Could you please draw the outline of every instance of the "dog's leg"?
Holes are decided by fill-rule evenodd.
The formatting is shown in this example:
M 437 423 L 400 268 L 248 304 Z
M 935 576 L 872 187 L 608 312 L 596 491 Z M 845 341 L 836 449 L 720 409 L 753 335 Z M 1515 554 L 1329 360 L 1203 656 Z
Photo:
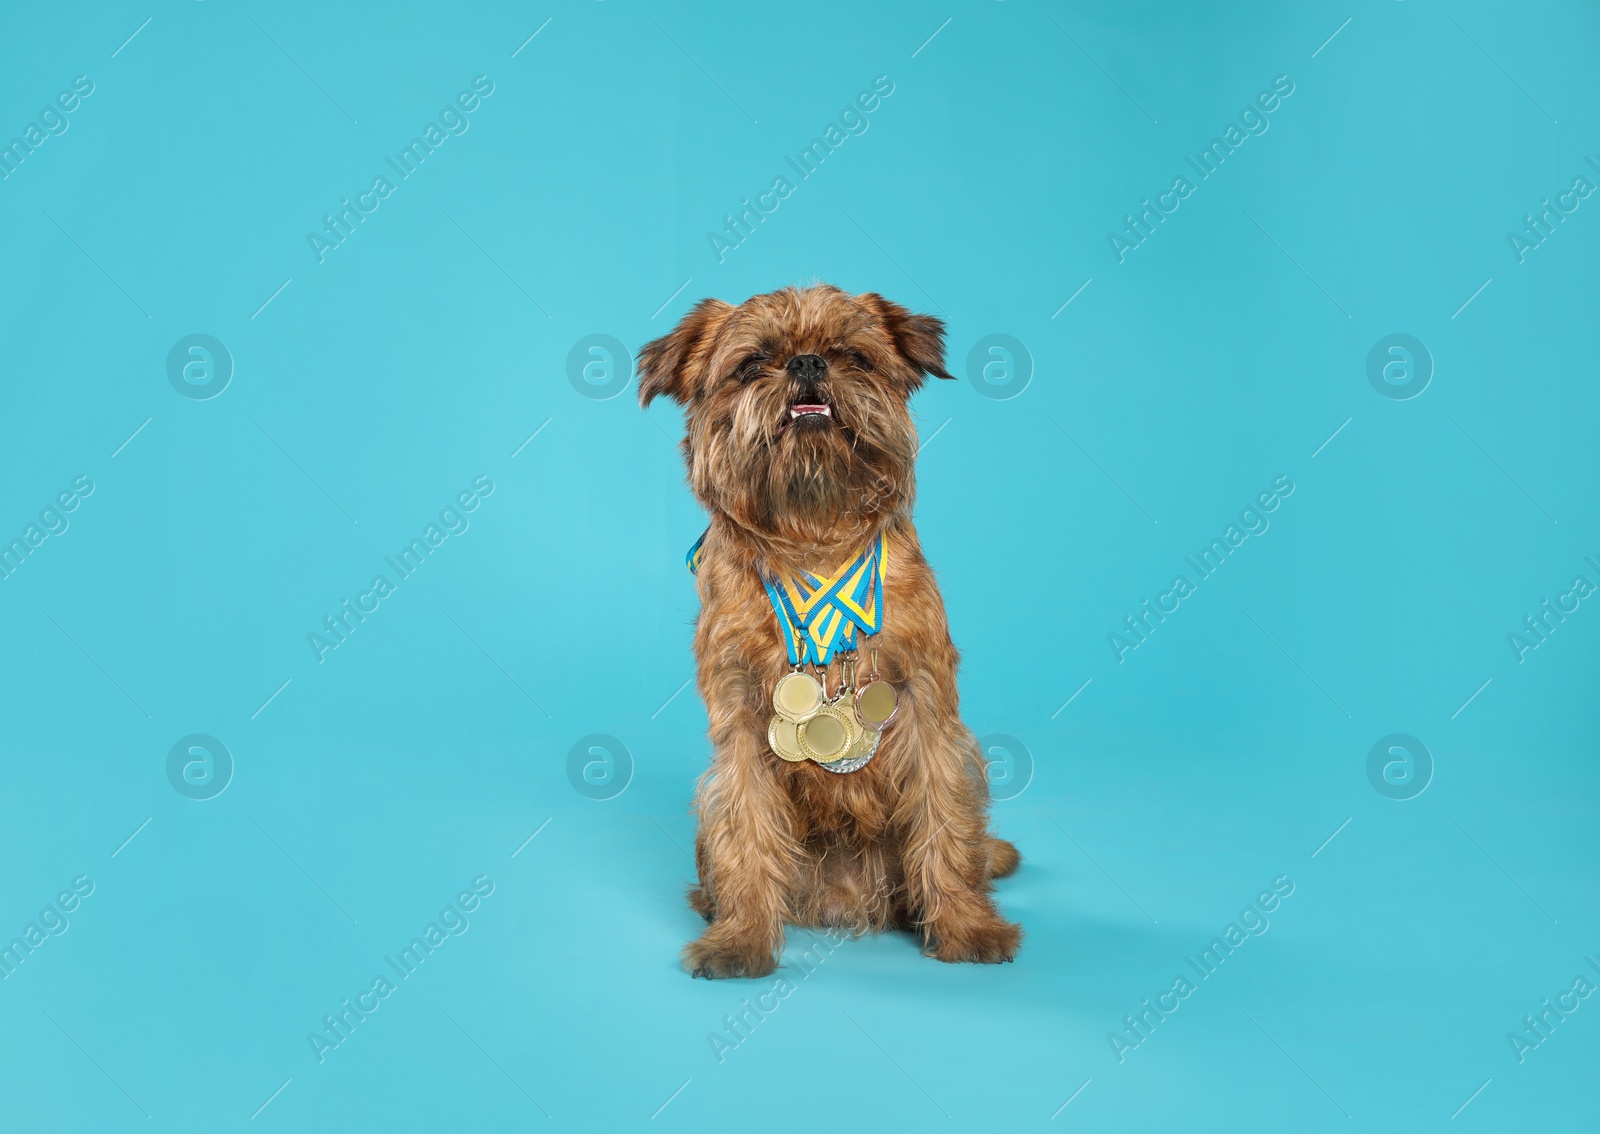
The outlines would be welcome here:
M 783 920 L 799 854 L 794 834 L 790 802 L 763 760 L 766 745 L 764 725 L 755 711 L 743 707 L 726 715 L 713 711 L 713 740 L 716 750 L 711 768 L 701 780 L 696 806 L 699 815 L 700 889 L 713 919 L 701 937 L 684 948 L 686 970 L 696 977 L 761 977 L 773 971 L 784 942 Z
M 1021 927 L 1004 920 L 987 892 L 994 866 L 1004 864 L 1000 855 L 992 855 L 985 814 L 987 794 L 979 751 L 970 733 L 953 713 L 939 713 L 938 705 L 952 703 L 927 686 L 912 683 L 906 721 L 897 724 L 902 783 L 896 814 L 911 910 L 923 931 L 930 955 L 944 961 L 1002 962 L 1012 960 L 1021 940 Z
M 711 897 L 708 884 L 705 880 L 709 878 L 709 861 L 706 850 L 704 829 L 697 831 L 695 841 L 695 858 L 697 882 L 688 888 L 687 897 L 690 907 L 708 923 L 715 921 L 715 905 Z

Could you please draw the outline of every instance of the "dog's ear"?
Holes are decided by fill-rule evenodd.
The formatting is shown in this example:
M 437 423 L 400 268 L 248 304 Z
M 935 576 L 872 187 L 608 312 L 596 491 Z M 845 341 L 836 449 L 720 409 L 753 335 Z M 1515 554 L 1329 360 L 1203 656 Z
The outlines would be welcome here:
M 716 330 L 733 307 L 720 300 L 709 298 L 702 300 L 684 317 L 673 331 L 649 343 L 641 350 L 638 361 L 640 405 L 646 408 L 657 395 L 665 395 L 681 405 L 690 402 L 697 393 L 704 364 L 709 356 Z
M 944 368 L 944 323 L 936 317 L 912 313 L 906 308 L 875 293 L 867 293 L 859 298 L 879 315 L 898 351 L 919 373 L 919 386 L 921 374 L 931 374 L 943 379 L 953 380 L 954 376 Z

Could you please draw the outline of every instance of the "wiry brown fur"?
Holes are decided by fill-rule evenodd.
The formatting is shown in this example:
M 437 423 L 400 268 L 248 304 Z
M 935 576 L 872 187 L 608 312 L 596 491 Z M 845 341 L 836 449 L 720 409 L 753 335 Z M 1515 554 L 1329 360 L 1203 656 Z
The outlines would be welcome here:
M 988 790 L 979 746 L 958 715 L 957 660 L 940 595 L 911 521 L 917 441 L 907 402 L 929 372 L 944 378 L 943 324 L 871 294 L 857 296 L 823 285 L 755 296 L 738 307 L 705 299 L 669 334 L 645 346 L 639 358 L 641 404 L 663 394 L 685 406 L 687 433 L 683 446 L 693 492 L 712 514 L 697 582 L 703 608 L 695 632 L 698 686 L 709 712 L 713 758 L 698 787 L 697 885 L 689 902 L 710 924 L 684 952 L 685 966 L 697 977 L 758 977 L 773 971 L 782 948 L 785 923 L 866 931 L 896 928 L 920 932 L 931 955 L 946 961 L 1009 962 L 1020 943 L 1021 929 L 1003 919 L 990 896 L 991 880 L 1017 869 L 1016 847 L 987 833 Z M 767 746 L 772 686 L 789 669 L 783 638 L 761 582 L 762 574 L 832 573 L 882 532 L 889 552 L 881 633 L 859 643 L 864 664 L 876 649 L 880 671 L 900 692 L 900 708 L 871 764 L 849 775 L 779 759 Z M 832 421 L 790 424 L 789 406 L 816 391 L 831 405 Z M 785 370 L 789 358 L 820 354 L 828 368 L 814 392 Z M 842 678 L 837 660 L 828 673 L 830 695 Z

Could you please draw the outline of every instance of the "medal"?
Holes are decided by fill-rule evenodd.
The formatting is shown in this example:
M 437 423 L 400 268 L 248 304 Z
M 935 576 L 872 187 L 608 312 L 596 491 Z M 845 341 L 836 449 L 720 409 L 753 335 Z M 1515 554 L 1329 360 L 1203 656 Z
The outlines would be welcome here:
M 854 703 L 855 715 L 864 727 L 875 732 L 881 731 L 891 722 L 897 710 L 897 694 L 891 685 L 881 680 L 873 680 L 855 694 Z
M 875 755 L 882 737 L 882 732 L 869 728 L 861 728 L 855 741 L 842 759 L 818 765 L 831 772 L 841 774 L 857 771 L 871 761 Z
M 796 668 L 778 681 L 773 692 L 773 704 L 778 715 L 798 724 L 811 718 L 823 707 L 825 699 L 824 690 L 816 679 Z
M 799 747 L 806 757 L 820 764 L 845 758 L 859 735 L 859 728 L 849 714 L 835 702 L 823 705 L 816 715 L 797 727 Z
M 782 759 L 789 762 L 802 762 L 807 758 L 799 746 L 797 731 L 798 727 L 797 722 L 775 715 L 771 720 L 768 731 L 769 744 L 774 752 Z
M 845 758 L 829 763 L 821 763 L 819 766 L 828 771 L 841 774 L 857 771 L 871 761 L 875 755 L 882 737 L 882 733 L 868 729 L 862 730 L 856 744 L 851 747 Z
M 893 720 L 898 708 L 896 691 L 889 683 L 874 679 L 856 693 L 854 699 L 855 715 L 863 726 L 875 732 L 883 730 Z
M 898 696 L 893 686 L 877 676 L 876 651 L 874 649 L 874 667 L 867 684 L 855 692 L 854 699 L 855 716 L 864 728 L 878 733 L 891 723 L 898 709 Z
M 843 760 L 853 760 L 865 756 L 875 751 L 881 736 L 880 732 L 866 728 L 859 728 L 855 740 Z

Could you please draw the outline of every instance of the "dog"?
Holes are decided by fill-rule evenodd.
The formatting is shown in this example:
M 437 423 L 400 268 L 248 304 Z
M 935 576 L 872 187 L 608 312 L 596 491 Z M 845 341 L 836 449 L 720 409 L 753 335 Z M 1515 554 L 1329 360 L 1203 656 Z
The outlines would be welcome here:
M 775 970 L 787 924 L 862 932 L 898 929 L 920 934 L 925 954 L 947 962 L 1008 963 L 1018 950 L 1023 931 L 1003 918 L 991 895 L 993 880 L 1013 873 L 1021 859 L 1013 844 L 988 834 L 989 791 L 981 750 L 958 712 L 957 657 L 936 579 L 923 556 L 911 516 L 918 440 L 908 402 L 929 374 L 946 380 L 943 323 L 872 293 L 853 295 L 829 284 L 757 294 L 739 305 L 704 298 L 668 334 L 645 345 L 637 358 L 641 406 L 663 395 L 683 407 L 688 484 L 711 518 L 696 554 L 701 611 L 694 633 L 698 688 L 707 708 L 713 755 L 695 794 L 697 883 L 689 888 L 689 904 L 709 924 L 683 951 L 684 967 L 696 978 L 761 977 Z M 795 666 L 796 631 L 784 625 L 782 580 L 816 580 L 876 547 L 877 611 L 834 656 L 811 659 L 824 691 L 856 686 L 867 668 L 895 691 L 897 707 L 863 766 L 842 775 L 814 759 L 778 756 L 796 742 L 773 740 L 775 687 Z M 810 733 L 834 739 L 825 727 L 809 723 Z M 871 739 L 858 718 L 860 744 Z

